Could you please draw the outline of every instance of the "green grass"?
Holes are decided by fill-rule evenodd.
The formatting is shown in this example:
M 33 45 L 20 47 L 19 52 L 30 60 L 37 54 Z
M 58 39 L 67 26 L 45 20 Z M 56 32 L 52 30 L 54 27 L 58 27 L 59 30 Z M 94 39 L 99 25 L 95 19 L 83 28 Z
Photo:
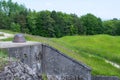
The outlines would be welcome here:
M 4 68 L 4 67 L 8 62 L 7 58 L 8 60 L 8 54 L 4 51 L 0 50 L 0 70 L 1 72 Z
M 88 37 L 84 36 L 79 36 L 65 37 L 58 39 L 54 39 L 54 41 L 58 43 L 63 44 L 71 49 L 81 52 L 89 53 L 89 55 L 92 55 L 107 59 L 120 65 L 120 37 L 118 36 L 114 37 L 116 36 L 102 35 L 97 35 L 95 36 L 86 36 Z
M 76 55 L 81 56 L 74 59 L 84 62 L 82 63 L 85 63 L 92 68 L 92 74 L 95 75 L 104 75 L 115 76 L 115 75 L 120 77 L 120 69 L 117 68 L 108 63 L 105 62 L 105 58 L 106 59 L 113 62 L 119 64 L 120 66 L 120 37 L 118 36 L 101 35 L 97 35 L 93 36 L 68 36 L 57 39 L 55 38 L 52 40 L 57 43 L 58 43 L 58 44 L 68 48 L 69 49 L 75 52 Z M 68 54 L 69 56 L 69 53 Z
M 34 41 L 42 42 L 43 43 L 47 44 L 59 50 L 65 54 L 78 61 L 82 62 L 92 68 L 92 75 L 99 75 L 116 76 L 120 77 L 120 69 L 117 68 L 110 64 L 105 62 L 105 58 L 106 59 L 120 65 L 120 36 L 116 36 L 102 35 L 86 36 L 67 36 L 60 38 L 48 38 L 37 36 L 28 35 L 26 34 L 25 36 L 27 40 Z M 10 38 L 6 40 L 12 40 L 12 38 Z

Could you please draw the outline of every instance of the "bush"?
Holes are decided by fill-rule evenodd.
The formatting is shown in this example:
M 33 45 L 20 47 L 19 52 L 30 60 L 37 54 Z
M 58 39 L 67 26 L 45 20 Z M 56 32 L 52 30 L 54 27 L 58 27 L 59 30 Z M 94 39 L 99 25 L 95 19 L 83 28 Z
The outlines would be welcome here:
M 12 23 L 10 27 L 11 27 L 11 30 L 16 32 L 20 32 L 20 25 L 17 23 Z

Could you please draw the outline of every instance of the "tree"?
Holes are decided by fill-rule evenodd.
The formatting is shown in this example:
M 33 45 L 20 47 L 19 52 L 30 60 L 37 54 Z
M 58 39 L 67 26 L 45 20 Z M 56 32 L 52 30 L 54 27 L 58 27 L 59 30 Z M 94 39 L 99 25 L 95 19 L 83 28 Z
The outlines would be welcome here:
M 16 32 L 20 32 L 20 28 L 21 26 L 17 23 L 12 23 L 10 27 L 11 27 L 11 30 Z
M 114 24 L 113 30 L 114 34 L 112 35 L 120 35 L 120 20 L 116 19 L 118 18 L 113 18 L 112 22 L 113 20 L 113 26 Z
M 102 27 L 103 29 L 102 23 L 100 18 L 98 18 L 92 14 L 86 14 L 88 15 L 81 16 L 81 18 L 80 19 L 82 24 L 86 29 L 85 33 L 88 35 L 91 35 L 98 34 L 102 33 Z
M 120 20 L 118 24 L 116 24 L 116 26 L 114 30 L 115 35 L 120 35 Z
M 54 31 L 55 33 L 53 25 L 54 24 L 54 20 L 50 17 L 50 12 L 48 11 L 42 11 L 37 14 L 37 18 L 36 21 L 37 19 L 36 27 L 37 25 L 37 29 L 36 33 L 41 36 L 50 37 L 54 37 L 55 36 Z
M 54 21 L 54 23 L 53 24 L 55 37 L 61 37 L 62 36 L 60 28 L 61 23 L 60 25 L 59 22 L 59 17 L 57 12 L 56 11 L 52 11 L 50 15 L 50 16 Z
M 73 33 L 72 35 L 79 34 L 81 35 L 84 34 L 85 30 L 84 26 L 82 26 L 80 18 L 76 15 L 75 14 L 71 14 L 72 19 L 71 24 L 73 27 L 74 28 Z
M 29 12 L 27 16 L 27 22 L 28 26 L 27 24 L 30 34 L 37 35 L 36 33 L 37 27 L 36 25 L 37 21 L 36 22 L 37 16 L 37 12 L 35 11 L 32 12 L 30 9 Z
M 65 35 L 64 33 L 64 29 L 65 23 L 64 22 L 63 13 L 62 12 L 58 12 L 52 11 L 51 16 L 51 18 L 55 21 L 54 25 L 55 35 L 57 37 L 61 37 Z M 53 16 L 52 17 L 52 15 L 53 15 Z
M 27 9 L 26 10 L 25 6 L 17 4 L 18 3 L 13 3 L 12 0 L 6 0 L 8 1 L 4 0 L 1 0 L 0 3 L 0 16 L 1 20 L 0 23 L 1 28 L 6 29 L 11 29 L 10 26 L 11 25 L 13 25 L 10 23 L 15 23 L 20 21 L 15 21 L 18 20 L 19 17 L 21 16 L 22 17 L 21 22 L 23 20 L 23 21 L 24 23 L 21 23 L 23 22 L 20 23 L 19 23 L 22 27 L 20 28 L 24 27 L 25 25 L 24 26 L 22 25 L 26 22 L 25 21 L 25 19 L 23 19 L 23 17 L 25 18 L 26 15 L 27 14 L 21 15 L 22 11 L 24 13 L 25 13 Z M 23 31 L 23 28 L 22 31 L 25 32 L 27 31 L 24 29 L 26 31 Z
M 10 22 L 9 17 L 4 14 L 5 13 L 0 12 L 0 29 L 9 29 L 9 26 Z
M 104 32 L 102 33 L 107 34 L 113 35 L 114 34 L 113 29 L 114 29 L 114 25 L 112 20 L 108 20 L 106 21 L 103 22 L 104 29 L 103 27 L 104 31 Z
M 103 22 L 104 26 L 104 32 L 105 34 L 116 35 L 120 35 L 120 20 L 116 19 L 118 18 L 113 18 L 112 20 L 108 20 Z

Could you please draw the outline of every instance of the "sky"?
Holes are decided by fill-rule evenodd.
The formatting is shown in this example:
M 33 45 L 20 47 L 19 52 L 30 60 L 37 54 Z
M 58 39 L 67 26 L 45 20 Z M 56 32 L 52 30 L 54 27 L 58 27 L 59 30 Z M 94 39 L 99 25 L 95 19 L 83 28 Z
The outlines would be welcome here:
M 98 17 L 99 17 L 104 20 L 109 19 L 117 18 L 120 19 L 120 9 L 119 11 L 120 5 L 120 0 L 12 0 L 13 2 L 17 2 L 17 3 L 25 5 L 26 7 L 31 9 L 34 10 L 38 11 L 47 10 L 51 11 L 55 10 L 56 11 L 60 11 L 70 14 L 70 13 L 75 14 L 77 14 L 79 16 L 86 15 L 87 13 L 91 13 Z

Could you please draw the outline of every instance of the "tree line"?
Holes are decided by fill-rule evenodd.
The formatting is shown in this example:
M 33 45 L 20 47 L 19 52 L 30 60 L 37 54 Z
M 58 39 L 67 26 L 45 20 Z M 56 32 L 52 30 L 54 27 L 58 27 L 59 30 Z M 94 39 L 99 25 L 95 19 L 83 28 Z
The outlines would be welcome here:
M 34 35 L 38 35 L 46 37 L 60 37 L 68 35 L 89 35 L 102 34 L 119 35 L 120 35 L 120 20 L 116 18 L 110 20 L 102 21 L 101 18 L 99 18 L 94 15 L 89 13 L 80 17 L 79 17 L 75 14 L 68 14 L 61 12 L 52 11 L 44 10 L 46 11 L 41 11 L 37 12 L 34 10 L 27 9 L 24 5 L 18 4 L 17 2 L 15 3 L 11 1 L 13 0 L 1 0 L 0 3 L 0 29 L 6 29 L 18 32 L 33 34 Z

